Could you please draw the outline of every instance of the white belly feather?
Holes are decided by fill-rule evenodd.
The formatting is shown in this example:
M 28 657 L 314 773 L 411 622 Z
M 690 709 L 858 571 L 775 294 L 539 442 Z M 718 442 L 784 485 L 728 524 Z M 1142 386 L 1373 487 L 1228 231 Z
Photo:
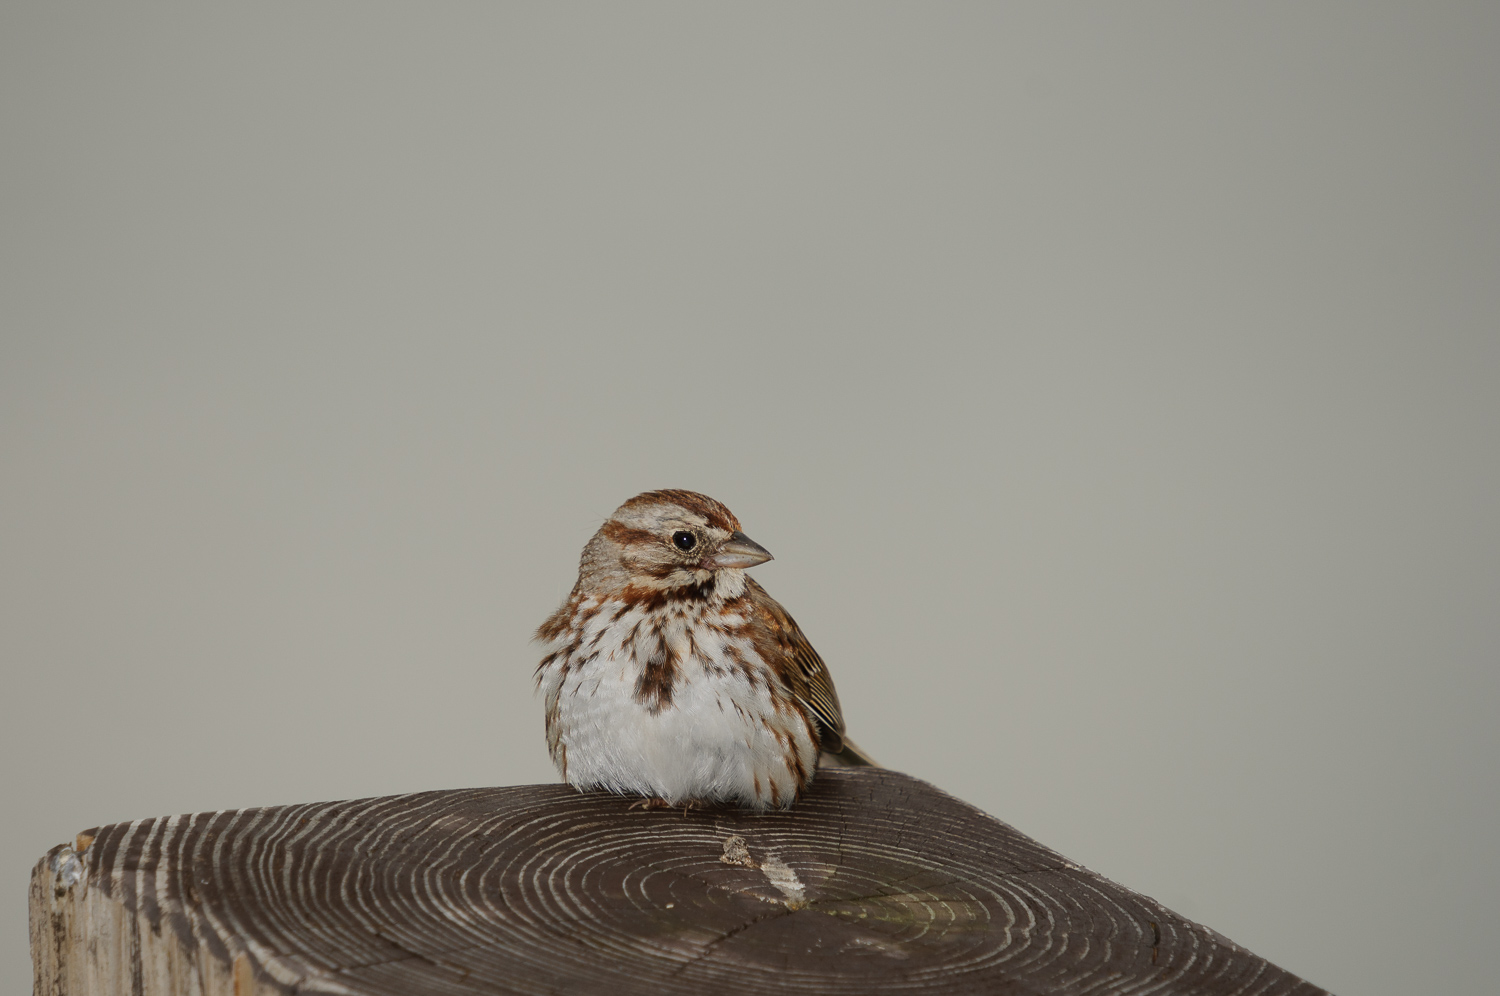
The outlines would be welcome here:
M 798 770 L 810 776 L 817 764 L 817 747 L 806 720 L 796 708 L 778 707 L 770 692 L 776 679 L 748 641 L 699 624 L 704 603 L 693 603 L 652 626 L 642 610 L 617 603 L 584 602 L 575 613 L 573 632 L 560 637 L 548 651 L 574 647 L 565 659 L 552 659 L 540 672 L 540 687 L 547 704 L 549 749 L 564 779 L 577 787 L 658 797 L 672 803 L 694 800 L 730 802 L 760 807 L 791 804 L 799 789 Z M 638 693 L 645 662 L 666 653 L 676 667 L 669 700 L 659 705 Z M 575 640 L 580 623 L 585 627 L 582 640 Z

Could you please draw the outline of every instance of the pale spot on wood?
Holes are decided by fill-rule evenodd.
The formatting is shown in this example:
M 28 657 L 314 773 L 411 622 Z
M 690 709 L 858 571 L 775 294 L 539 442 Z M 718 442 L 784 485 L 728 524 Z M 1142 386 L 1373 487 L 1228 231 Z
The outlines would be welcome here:
M 769 854 L 761 863 L 760 867 L 769 882 L 786 897 L 786 905 L 792 909 L 800 909 L 808 905 L 803 884 L 793 869 L 774 854 Z
M 54 855 L 50 863 L 57 889 L 66 891 L 83 879 L 87 870 L 73 849 L 65 847 Z

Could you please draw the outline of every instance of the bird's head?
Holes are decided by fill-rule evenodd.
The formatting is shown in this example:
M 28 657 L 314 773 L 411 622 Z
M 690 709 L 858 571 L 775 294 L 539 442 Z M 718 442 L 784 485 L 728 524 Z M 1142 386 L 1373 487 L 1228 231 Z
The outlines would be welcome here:
M 725 505 L 700 493 L 683 490 L 660 490 L 637 495 L 619 507 L 586 545 L 580 562 L 579 589 L 607 597 L 632 589 L 645 594 L 709 588 L 743 588 L 743 569 L 771 560 L 773 555 L 740 531 L 740 523 Z

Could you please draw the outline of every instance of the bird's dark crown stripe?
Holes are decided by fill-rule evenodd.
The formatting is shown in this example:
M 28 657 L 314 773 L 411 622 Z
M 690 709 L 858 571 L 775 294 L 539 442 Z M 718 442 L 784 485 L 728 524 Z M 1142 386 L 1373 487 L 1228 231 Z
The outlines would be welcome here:
M 674 504 L 703 516 L 712 527 L 732 532 L 740 530 L 740 522 L 728 508 L 718 501 L 700 493 L 678 489 L 665 489 L 641 494 L 629 500 L 620 507 L 620 511 L 652 505 Z

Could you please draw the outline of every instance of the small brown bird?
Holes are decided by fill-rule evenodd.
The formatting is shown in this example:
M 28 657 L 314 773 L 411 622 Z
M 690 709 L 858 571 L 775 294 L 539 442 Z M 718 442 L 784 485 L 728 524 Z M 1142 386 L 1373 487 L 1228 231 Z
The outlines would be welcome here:
M 548 748 L 562 778 L 576 787 L 644 796 L 648 805 L 737 804 L 755 808 L 789 807 L 811 780 L 820 760 L 843 765 L 874 765 L 872 760 L 846 737 L 839 702 L 826 666 L 788 613 L 743 571 L 773 558 L 740 530 L 740 522 L 722 503 L 685 489 L 639 494 L 619 507 L 584 547 L 577 582 L 565 603 L 536 632 L 548 648 L 535 673 L 545 699 Z

